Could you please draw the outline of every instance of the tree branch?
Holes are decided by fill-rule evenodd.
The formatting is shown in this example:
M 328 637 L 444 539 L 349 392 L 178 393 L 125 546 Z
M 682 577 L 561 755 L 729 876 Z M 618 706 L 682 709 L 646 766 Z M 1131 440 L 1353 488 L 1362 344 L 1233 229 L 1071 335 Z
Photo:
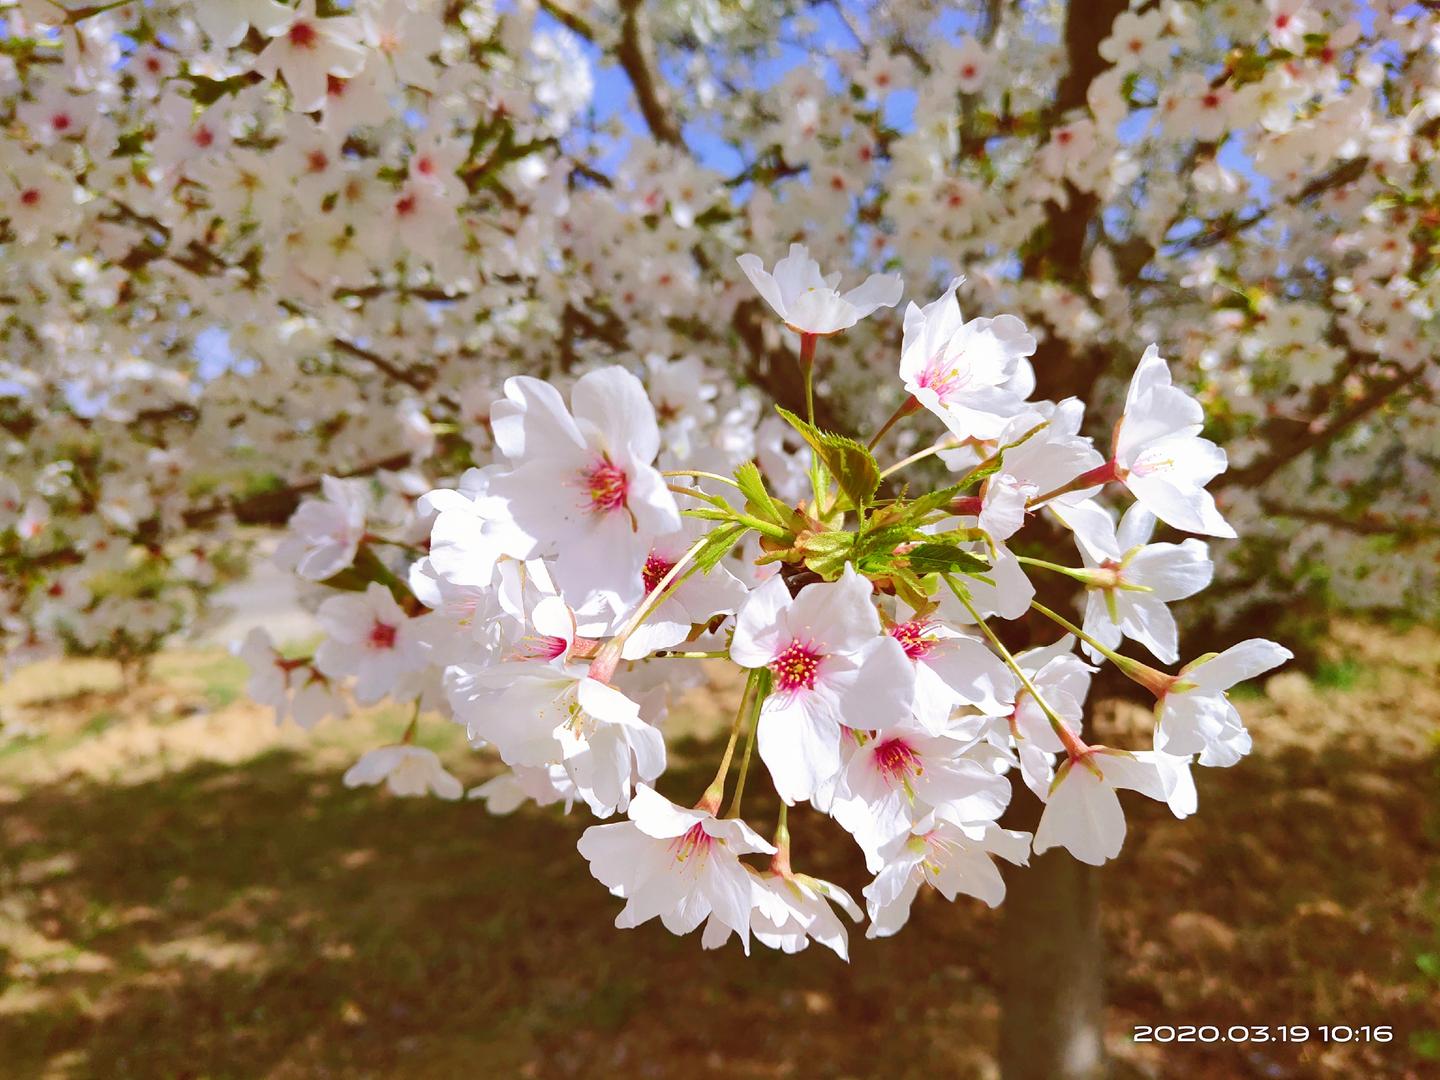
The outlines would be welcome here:
M 641 113 L 652 135 L 660 142 L 683 149 L 687 149 L 673 114 L 667 87 L 657 75 L 653 65 L 654 44 L 643 9 L 643 0 L 621 0 L 621 16 L 620 39 L 615 49 L 617 59 L 632 84 Z

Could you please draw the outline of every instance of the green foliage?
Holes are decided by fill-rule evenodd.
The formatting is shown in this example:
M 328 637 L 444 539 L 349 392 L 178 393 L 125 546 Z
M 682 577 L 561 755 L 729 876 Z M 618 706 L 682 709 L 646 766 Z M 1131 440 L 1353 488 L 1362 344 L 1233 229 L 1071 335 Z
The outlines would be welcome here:
M 778 405 L 777 412 L 796 430 L 833 477 L 853 508 L 860 512 L 870 505 L 879 487 L 881 470 L 872 453 L 861 443 L 850 437 L 823 431 Z

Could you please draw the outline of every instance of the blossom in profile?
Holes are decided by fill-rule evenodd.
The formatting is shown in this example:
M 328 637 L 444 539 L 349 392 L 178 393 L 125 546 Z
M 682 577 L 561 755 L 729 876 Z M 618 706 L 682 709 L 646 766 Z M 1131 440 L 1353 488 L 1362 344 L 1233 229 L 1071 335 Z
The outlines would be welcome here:
M 1231 766 L 1250 751 L 1251 738 L 1227 693 L 1234 685 L 1257 676 L 1291 659 L 1294 653 L 1272 641 L 1257 638 L 1243 641 L 1221 652 L 1199 660 L 1183 668 L 1178 679 L 1161 695 L 1157 705 L 1156 749 L 1172 755 L 1199 754 L 1198 763 L 1207 766 Z
M 1116 432 L 1114 458 L 1117 476 L 1141 503 L 1162 521 L 1180 530 L 1232 539 L 1237 534 L 1219 512 L 1205 485 L 1228 466 L 1225 451 L 1200 435 L 1205 415 L 1199 402 L 1172 384 L 1168 366 L 1153 344 L 1147 348 L 1129 386 L 1123 415 Z
M 281 74 L 291 94 L 296 112 L 312 112 L 321 108 L 326 102 L 328 76 L 347 78 L 355 76 L 365 64 L 368 55 L 360 42 L 362 30 L 356 19 L 350 16 L 318 17 L 315 11 L 315 0 L 302 0 L 285 21 L 272 21 L 269 8 L 261 4 L 254 13 L 247 11 L 243 17 L 248 20 L 264 22 L 271 41 L 255 60 L 255 70 L 268 78 Z M 230 27 L 216 27 L 218 32 Z
M 407 744 L 396 744 L 369 750 L 344 774 L 343 781 L 346 787 L 372 786 L 384 782 L 389 790 L 397 796 L 410 797 L 432 794 L 446 800 L 458 800 L 463 792 L 463 784 L 446 770 L 435 753 L 425 748 Z
M 1022 321 L 1011 314 L 965 321 L 955 294 L 962 279 L 956 278 L 941 297 L 921 309 L 912 302 L 905 312 L 899 373 L 911 398 L 941 419 L 952 432 L 962 439 L 994 439 L 1025 407 L 1022 395 L 1011 385 L 1020 371 L 1021 360 L 1033 354 L 1037 343 Z
M 749 253 L 739 256 L 737 262 L 757 291 L 789 328 L 803 335 L 825 336 L 847 329 L 881 307 L 894 307 L 903 295 L 903 281 L 898 274 L 873 274 L 859 286 L 842 294 L 836 289 L 841 276 L 838 272 L 826 278 L 804 245 L 792 244 L 788 255 L 777 262 L 772 271 L 767 272 L 759 256 Z
M 1138 791 L 1158 801 L 1166 802 L 1177 818 L 1187 817 L 1196 809 L 1196 791 L 1189 769 L 1189 758 L 1150 751 L 1132 753 L 1096 745 L 1080 758 L 1068 758 L 1058 769 L 1034 837 L 1034 850 L 1037 855 L 1053 847 L 1063 847 L 1079 861 L 1098 866 L 1119 855 L 1126 833 L 1125 818 L 1116 791 L 1121 788 Z
M 735 932 L 748 955 L 752 911 L 755 905 L 752 871 L 739 861 L 739 855 L 775 852 L 775 848 L 737 818 L 718 818 L 704 810 L 682 808 L 641 783 L 628 809 L 629 821 L 592 826 L 579 838 L 578 849 L 589 863 L 593 876 L 627 903 L 614 922 L 618 928 L 632 928 L 658 916 L 670 932 L 683 936 L 707 922 L 702 942 L 707 949 L 720 946 Z

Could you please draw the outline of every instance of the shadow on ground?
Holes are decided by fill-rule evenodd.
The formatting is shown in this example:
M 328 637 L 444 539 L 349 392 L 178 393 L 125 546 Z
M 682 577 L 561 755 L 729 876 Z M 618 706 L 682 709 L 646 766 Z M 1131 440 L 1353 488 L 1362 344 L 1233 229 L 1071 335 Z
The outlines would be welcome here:
M 75 775 L 24 784 L 0 812 L 0 1075 L 112 1077 L 849 1077 L 924 1078 L 992 1074 L 998 916 L 972 900 L 951 905 L 925 897 L 900 937 L 875 943 L 853 934 L 851 965 L 816 947 L 801 956 L 702 952 L 697 935 L 677 940 L 655 924 L 624 932 L 609 925 L 619 906 L 590 876 L 574 845 L 587 817 L 532 809 L 497 819 L 473 802 L 456 804 L 344 789 L 334 762 L 282 745 L 234 765 L 195 761 L 133 784 Z M 1274 684 L 1270 699 L 1247 704 L 1258 751 L 1240 767 L 1200 775 L 1200 815 L 1181 823 L 1142 798 L 1127 799 L 1131 833 L 1122 857 L 1104 872 L 1110 991 L 1109 1043 L 1130 1074 L 1163 1077 L 1418 1077 L 1430 1074 L 1437 988 L 1422 958 L 1440 951 L 1440 909 L 1435 896 L 1437 760 L 1429 735 L 1437 711 L 1413 672 L 1360 692 Z M 1126 1037 L 1136 1024 L 1393 1025 L 1392 1044 L 1134 1047 Z M 838 830 L 799 813 L 792 819 L 797 865 L 860 890 L 862 862 Z M 680 798 L 702 790 L 717 754 L 713 743 L 679 744 L 661 789 Z M 747 797 L 747 816 L 759 826 L 774 820 L 774 805 Z M 470 754 L 450 758 L 472 783 L 484 767 Z

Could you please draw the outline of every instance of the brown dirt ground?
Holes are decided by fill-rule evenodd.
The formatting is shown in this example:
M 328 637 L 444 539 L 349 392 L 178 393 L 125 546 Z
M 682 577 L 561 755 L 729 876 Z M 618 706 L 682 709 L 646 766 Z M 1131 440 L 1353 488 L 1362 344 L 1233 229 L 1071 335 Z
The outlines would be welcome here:
M 998 916 L 977 903 L 924 900 L 899 938 L 872 943 L 855 934 L 849 966 L 819 948 L 797 957 L 707 951 L 652 924 L 630 932 L 609 925 L 617 906 L 589 876 L 573 845 L 586 819 L 538 809 L 493 819 L 477 805 L 401 799 L 342 788 L 338 774 L 359 748 L 393 738 L 405 722 L 394 711 L 372 710 L 309 734 L 276 726 L 243 698 L 241 667 L 217 651 L 162 656 L 152 685 L 126 692 L 104 662 L 47 663 L 20 672 L 0 693 L 0 1076 L 29 1077 L 826 1077 L 992 1077 Z M 1239 701 L 1256 736 L 1256 753 L 1238 768 L 1202 772 L 1200 815 L 1182 823 L 1141 798 L 1127 802 L 1132 834 L 1121 858 L 1105 870 L 1110 1049 L 1122 1075 L 1167 1078 L 1440 1076 L 1440 802 L 1437 798 L 1440 636 L 1347 626 L 1315 681 L 1285 672 Z M 1128 1036 L 1136 1023 L 1394 1025 L 1393 1043 L 1136 1046 Z M 694 698 L 665 789 L 679 794 L 701 788 L 716 755 L 712 733 L 726 702 Z M 859 889 L 863 866 L 837 829 L 797 814 L 796 863 Z M 438 721 L 423 736 L 469 782 L 491 767 Z M 1144 715 L 1109 705 L 1096 723 L 1113 743 L 1143 729 Z M 771 821 L 774 807 L 758 796 L 746 810 L 755 823 Z

